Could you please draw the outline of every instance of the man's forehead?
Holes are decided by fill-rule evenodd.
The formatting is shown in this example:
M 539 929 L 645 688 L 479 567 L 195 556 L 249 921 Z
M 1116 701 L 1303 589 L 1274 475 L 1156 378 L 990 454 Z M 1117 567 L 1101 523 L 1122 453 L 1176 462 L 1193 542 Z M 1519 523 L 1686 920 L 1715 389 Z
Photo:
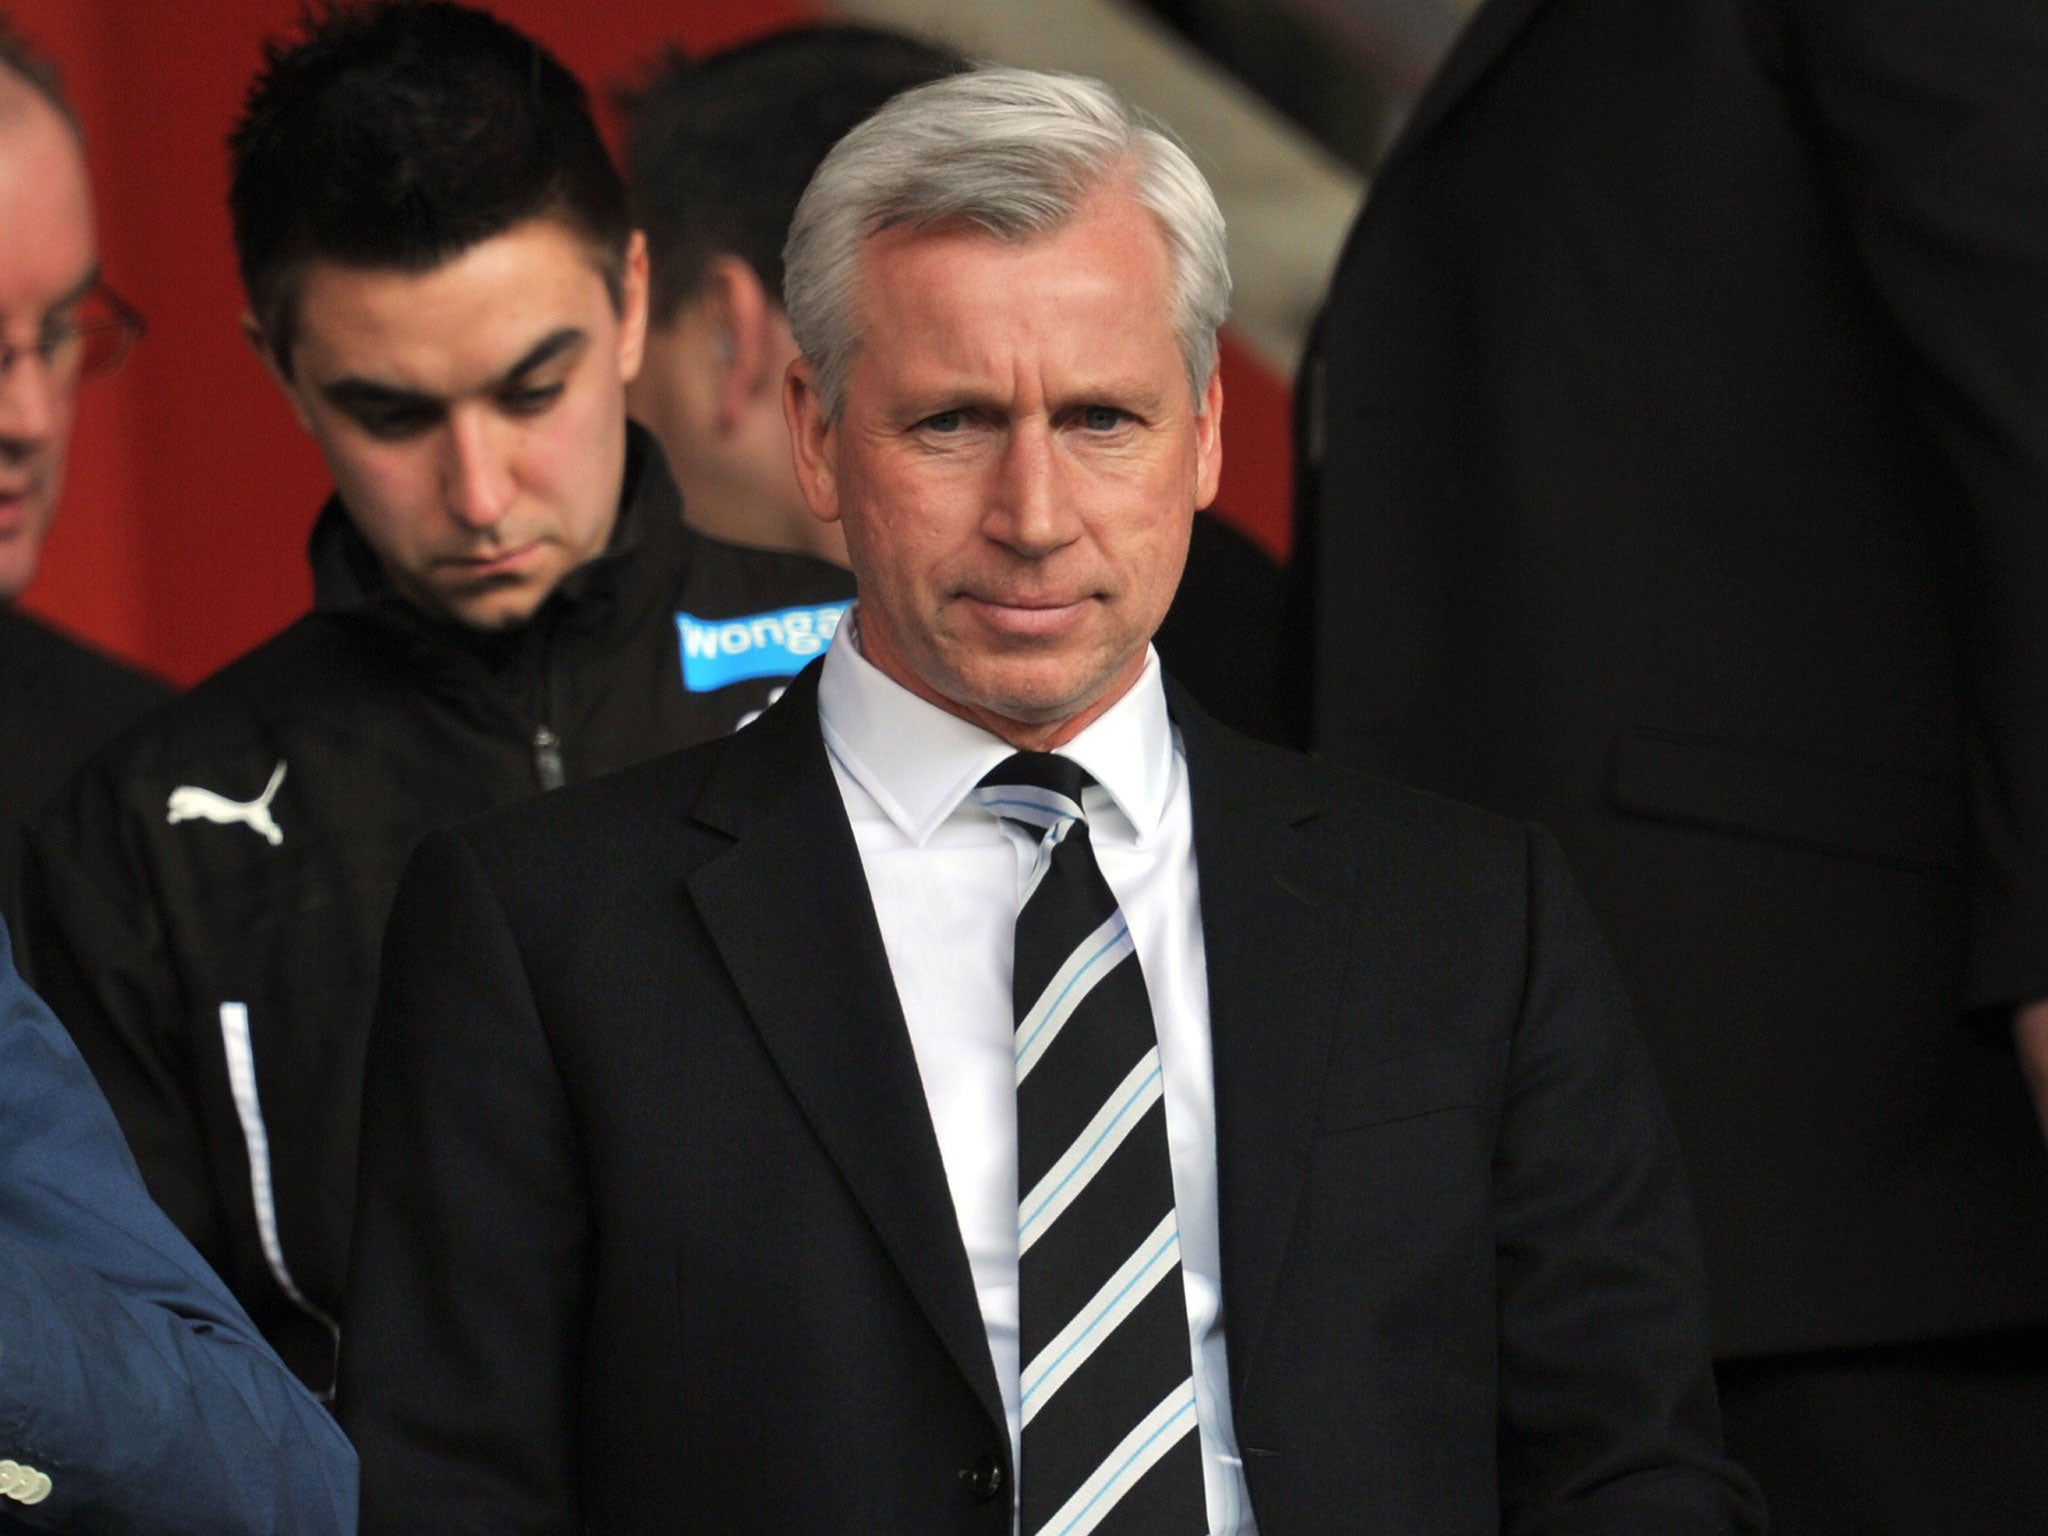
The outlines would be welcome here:
M 91 199 L 81 148 L 68 122 L 39 92 L 1 68 L 14 87 L 13 109 L 0 114 L 0 243 L 0 314 L 20 307 L 39 308 L 68 299 L 90 281 L 95 263 Z
M 526 364 L 562 353 L 564 332 L 584 337 L 612 301 L 600 261 L 581 237 L 552 222 L 536 221 L 486 239 L 426 271 L 351 266 L 316 258 L 301 272 L 296 309 L 295 363 L 324 375 L 346 374 L 374 382 L 438 393 L 486 386 Z
M 894 371 L 926 372 L 1001 366 L 1018 346 L 1047 347 L 1088 374 L 1133 383 L 1149 378 L 1154 357 L 1133 355 L 1128 344 L 1139 337 L 1177 351 L 1171 254 L 1162 225 L 1150 209 L 1117 188 L 1085 198 L 1072 216 L 1041 232 L 999 234 L 964 219 L 922 226 L 901 225 L 879 232 L 864 243 L 855 284 L 855 310 L 863 337 L 893 331 L 906 345 L 886 348 Z M 856 354 L 855 369 L 872 349 L 863 345 Z

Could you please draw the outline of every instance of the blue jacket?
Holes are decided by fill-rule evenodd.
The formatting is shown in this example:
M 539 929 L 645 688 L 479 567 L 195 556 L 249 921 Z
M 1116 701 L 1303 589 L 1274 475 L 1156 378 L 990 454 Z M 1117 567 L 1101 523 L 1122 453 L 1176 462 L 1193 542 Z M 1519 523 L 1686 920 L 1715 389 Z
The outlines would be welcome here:
M 355 1456 L 332 1418 L 288 1373 L 217 1278 L 149 1198 L 112 1114 L 66 1033 L 14 970 L 4 925 L 0 925 L 0 1533 L 25 1529 L 133 1533 L 350 1533 L 356 1525 Z

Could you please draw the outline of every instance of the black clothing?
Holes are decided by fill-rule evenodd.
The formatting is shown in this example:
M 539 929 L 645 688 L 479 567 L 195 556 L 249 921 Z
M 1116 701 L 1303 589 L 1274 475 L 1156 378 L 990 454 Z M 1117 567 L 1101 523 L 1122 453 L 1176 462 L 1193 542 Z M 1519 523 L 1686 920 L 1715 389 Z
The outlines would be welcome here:
M 1275 744 L 1297 745 L 1301 734 L 1284 719 L 1272 678 L 1281 665 L 1280 630 L 1286 586 L 1282 568 L 1254 541 L 1217 516 L 1206 512 L 1195 515 L 1186 567 L 1171 607 L 1153 640 L 1164 667 L 1214 717 L 1237 730 Z
M 38 985 L 74 1034 L 123 1123 L 153 1194 L 225 1278 L 285 1359 L 316 1389 L 329 1387 L 353 1201 L 362 1062 L 385 918 L 403 863 L 422 834 L 534 793 L 724 733 L 769 701 L 782 677 L 762 675 L 707 692 L 686 688 L 678 613 L 716 621 L 749 617 L 732 642 L 771 641 L 754 656 L 789 653 L 784 678 L 822 648 L 851 585 L 843 571 L 805 557 L 740 548 L 686 530 L 660 451 L 633 427 L 619 528 L 607 553 L 570 575 L 523 627 L 489 636 L 420 612 L 396 594 L 338 502 L 329 502 L 311 536 L 317 610 L 210 679 L 92 765 L 29 840 L 29 952 Z M 771 617 L 796 606 L 804 623 Z
M 55 794 L 88 755 L 172 694 L 157 680 L 125 666 L 8 607 L 0 606 L 0 915 L 14 934 L 21 932 L 18 882 L 22 833 L 36 811 Z
M 813 669 L 751 730 L 424 840 L 397 898 L 369 1063 L 359 1232 L 340 1413 L 362 1459 L 364 1536 L 433 1532 L 1009 1535 L 1015 1482 L 1001 1390 L 918 1064 L 818 713 Z M 1669 1125 L 1602 945 L 1547 836 L 1447 802 L 1345 777 L 1221 728 L 1168 687 L 1185 752 L 1213 1057 L 1217 1243 L 1228 1334 L 1228 1399 L 1262 1536 L 1521 1533 L 1727 1536 L 1759 1529 L 1753 1488 L 1719 1451 L 1694 1237 Z
M 2008 1038 L 2012 1004 L 2048 995 L 2048 81 L 2048 9 L 2037 0 L 1487 0 L 1390 152 L 1344 252 L 1303 380 L 1304 583 L 1315 592 L 1315 740 L 1329 755 L 1551 826 L 1607 929 L 1670 1100 L 1696 1193 L 1731 1435 L 1794 1536 L 1984 1531 L 1949 1478 L 2002 1463 L 1993 1500 L 2048 1509 L 2038 1357 L 2003 1390 L 1935 1369 L 1943 1340 L 2048 1323 L 2048 1156 Z M 1864 1433 L 1910 1399 L 1918 1448 L 1893 1454 Z M 2013 1408 L 2021 1436 L 1981 1437 L 1974 1425 L 1992 1400 Z
M 1611 939 L 1669 1094 L 1696 1192 L 1722 1357 L 1854 1347 L 2048 1322 L 2048 1156 L 2004 1027 L 2012 1003 L 2048 995 L 2048 46 L 2048 9 L 2038 1 L 1487 0 L 1390 153 L 1343 254 L 1304 387 L 1322 382 L 1320 481 L 1306 473 L 1316 515 L 1317 744 L 1333 757 L 1541 823 L 1556 831 Z
M 2048 1329 L 2037 1327 L 1981 1335 L 1726 1362 L 1717 1374 L 1727 1448 L 1768 1491 L 1773 1536 L 1863 1536 L 1900 1530 L 1965 1536 L 2039 1536 L 2044 1524 L 2043 1463 L 2048 1456 Z

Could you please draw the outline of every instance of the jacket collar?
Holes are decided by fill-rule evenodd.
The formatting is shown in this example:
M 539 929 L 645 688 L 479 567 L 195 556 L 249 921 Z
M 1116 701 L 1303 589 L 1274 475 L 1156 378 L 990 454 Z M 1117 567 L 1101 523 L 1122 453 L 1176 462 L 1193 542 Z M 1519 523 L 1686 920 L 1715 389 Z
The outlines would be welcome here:
M 1188 763 L 1210 1009 L 1218 1157 L 1218 1210 L 1233 1397 L 1240 1404 L 1253 1381 L 1306 1175 L 1323 1085 L 1327 1077 L 1357 916 L 1359 871 L 1354 839 L 1331 835 L 1336 793 L 1317 768 L 1297 755 L 1251 741 L 1215 723 L 1169 678 L 1167 695 Z
M 1004 1422 L 993 1366 L 926 1099 L 857 849 L 827 757 L 817 709 L 818 663 L 795 679 L 783 700 L 729 744 L 688 812 L 733 845 L 688 878 L 689 897 L 723 956 L 763 1041 L 911 1290 L 998 1430 Z M 1303 1184 L 1359 907 L 1356 842 L 1327 835 L 1334 792 L 1302 759 L 1244 740 L 1210 720 L 1168 679 L 1168 704 L 1186 750 L 1192 792 L 1215 1062 L 1219 1198 L 1234 1396 L 1255 1376 L 1258 1353 Z
M 733 844 L 687 877 L 688 896 L 718 949 L 766 1049 L 928 1320 L 988 1415 L 990 1431 L 1003 1441 L 1004 1412 L 976 1295 L 920 1076 L 857 848 L 825 751 L 817 706 L 818 662 L 795 678 L 781 702 L 729 742 L 689 814 Z

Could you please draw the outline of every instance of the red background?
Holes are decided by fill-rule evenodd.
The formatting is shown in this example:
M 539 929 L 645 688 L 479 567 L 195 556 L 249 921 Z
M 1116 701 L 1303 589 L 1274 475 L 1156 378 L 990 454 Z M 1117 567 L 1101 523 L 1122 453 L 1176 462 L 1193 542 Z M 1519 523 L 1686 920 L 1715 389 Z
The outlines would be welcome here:
M 300 0 L 2 0 L 18 28 L 59 61 L 84 128 L 99 208 L 105 278 L 148 316 L 149 332 L 124 371 L 81 392 L 64 506 L 24 606 L 181 684 L 196 680 L 294 619 L 311 601 L 303 539 L 328 484 L 322 463 L 242 338 L 236 321 L 242 306 L 226 221 L 224 140 L 260 58 L 260 40 L 294 25 Z M 700 53 L 820 12 L 795 0 L 612 0 L 600 7 L 556 0 L 496 0 L 493 10 L 546 43 L 602 97 L 668 40 Z M 1218 510 L 1284 557 L 1288 522 L 1288 394 L 1284 382 L 1225 338 L 1226 457 Z

